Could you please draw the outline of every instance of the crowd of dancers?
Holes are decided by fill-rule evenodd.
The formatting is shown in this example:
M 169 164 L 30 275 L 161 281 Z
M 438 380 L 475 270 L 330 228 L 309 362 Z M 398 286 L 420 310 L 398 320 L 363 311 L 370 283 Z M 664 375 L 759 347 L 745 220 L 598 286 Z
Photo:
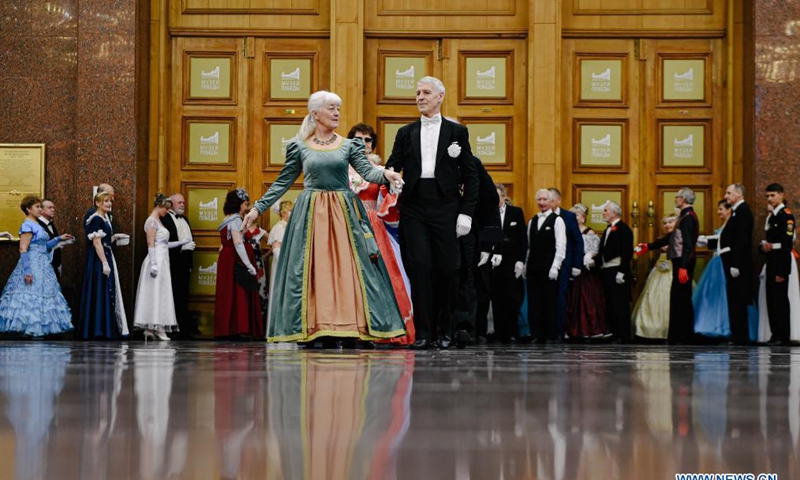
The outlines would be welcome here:
M 700 235 L 693 190 L 684 186 L 675 195 L 676 215 L 663 218 L 664 237 L 634 246 L 634 232 L 623 222 L 620 205 L 606 201 L 602 216 L 608 227 L 599 235 L 587 226 L 587 206 L 561 207 L 561 194 L 555 187 L 536 191 L 537 214 L 526 222 L 523 210 L 512 205 L 502 184 L 495 184 L 479 159 L 472 154 L 466 128 L 440 114 L 446 88 L 437 78 L 425 77 L 419 81 L 416 97 L 421 118 L 399 130 L 386 164 L 374 153 L 379 138 L 374 128 L 361 122 L 345 137 L 337 134 L 341 99 L 332 92 L 318 91 L 308 99 L 309 112 L 295 138 L 287 146 L 285 166 L 266 194 L 251 205 L 249 193 L 240 187 L 227 193 L 219 232 L 221 244 L 216 272 L 214 338 L 249 339 L 369 348 L 381 344 L 423 349 L 498 342 L 558 343 L 581 340 L 627 343 L 638 340 L 666 340 L 672 343 L 694 343 L 704 338 L 728 339 L 737 345 L 759 341 L 783 345 L 800 339 L 800 290 L 793 253 L 794 218 L 784 204 L 784 187 L 774 183 L 765 190 L 769 211 L 760 248 L 766 259 L 758 302 L 751 304 L 753 216 L 744 199 L 744 185 L 730 185 L 717 209 L 722 225 L 713 235 Z M 60 250 L 76 238 L 54 231 L 52 202 L 28 195 L 19 206 L 26 216 L 19 230 L 21 257 L 0 298 L 0 330 L 37 338 L 71 331 L 80 339 L 118 339 L 140 330 L 145 339 L 192 338 L 199 334 L 188 309 L 190 276 L 195 245 L 182 196 L 157 194 L 144 227 L 148 253 L 141 266 L 132 323 L 125 315 L 114 252 L 129 242 L 128 234 L 115 233 L 112 220 L 114 188 L 103 183 L 83 221 L 87 255 L 79 313 L 74 319 L 59 287 Z M 631 313 L 634 255 L 643 256 L 655 251 L 655 264 Z M 696 287 L 693 281 L 699 247 L 715 252 Z M 268 232 L 255 221 L 273 205 L 280 219 Z M 304 188 L 294 202 L 280 201 L 302 172 Z

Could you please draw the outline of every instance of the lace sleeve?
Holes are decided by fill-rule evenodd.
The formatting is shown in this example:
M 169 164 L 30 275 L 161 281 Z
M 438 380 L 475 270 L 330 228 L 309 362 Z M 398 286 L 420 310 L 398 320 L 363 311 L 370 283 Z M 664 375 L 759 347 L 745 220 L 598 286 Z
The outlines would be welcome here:
M 145 233 L 149 230 L 158 230 L 159 225 L 157 220 L 151 217 L 147 217 L 149 218 L 145 221 L 144 227 Z

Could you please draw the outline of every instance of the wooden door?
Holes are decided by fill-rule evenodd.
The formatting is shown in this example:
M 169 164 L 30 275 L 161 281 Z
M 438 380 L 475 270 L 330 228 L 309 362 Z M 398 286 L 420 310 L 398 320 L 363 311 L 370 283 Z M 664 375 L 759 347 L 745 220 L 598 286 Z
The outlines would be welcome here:
M 621 204 L 624 221 L 633 228 L 636 243 L 651 241 L 661 235 L 661 218 L 674 211 L 674 195 L 680 187 L 689 186 L 697 195 L 695 206 L 701 222 L 701 233 L 713 232 L 716 200 L 724 192 L 726 169 L 723 135 L 725 86 L 724 81 L 724 43 L 720 40 L 566 39 L 563 50 L 563 147 L 562 180 L 570 196 L 565 197 L 565 204 L 580 202 L 589 207 L 590 225 L 599 231 L 605 227 L 600 215 L 604 201 L 611 200 Z M 638 278 L 645 279 L 653 259 L 646 257 L 635 266 Z M 708 253 L 701 252 L 701 263 L 695 274 L 698 279 Z M 644 282 L 639 281 L 636 289 L 641 290 Z
M 525 42 L 521 40 L 429 39 L 418 40 L 368 39 L 365 50 L 365 121 L 375 126 L 380 139 L 378 151 L 384 159 L 390 154 L 396 132 L 402 126 L 420 117 L 415 103 L 416 80 L 430 74 L 441 79 L 446 87 L 443 115 L 455 119 L 470 128 L 470 142 L 474 154 L 480 158 L 495 181 L 507 185 L 511 197 L 519 205 L 526 205 L 528 190 L 525 186 L 527 117 L 526 110 Z
M 237 186 L 246 188 L 252 200 L 259 198 L 274 180 L 283 165 L 286 141 L 295 135 L 305 114 L 308 96 L 314 91 L 328 87 L 330 66 L 329 41 L 325 39 L 220 38 L 176 37 L 173 42 L 167 160 L 164 179 L 158 182 L 168 187 L 169 193 L 180 192 L 186 197 L 188 217 L 196 240 L 195 265 L 191 281 L 192 309 L 198 313 L 201 331 L 211 332 L 213 323 L 213 307 L 219 239 L 217 227 L 224 217 L 223 207 L 226 193 Z M 270 210 L 261 220 L 263 225 L 275 223 L 277 215 Z M 299 185 L 286 196 L 290 199 L 300 193 Z

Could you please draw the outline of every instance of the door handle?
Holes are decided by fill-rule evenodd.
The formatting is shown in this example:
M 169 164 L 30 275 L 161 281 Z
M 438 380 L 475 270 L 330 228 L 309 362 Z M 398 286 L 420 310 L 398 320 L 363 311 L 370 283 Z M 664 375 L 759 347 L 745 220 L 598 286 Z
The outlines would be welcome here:
M 647 215 L 648 219 L 648 225 L 649 227 L 653 227 L 654 225 L 655 211 L 654 207 L 654 203 L 651 199 L 648 203 Z
M 632 227 L 634 228 L 638 228 L 638 220 L 640 215 L 638 203 L 637 201 L 633 201 L 631 213 L 632 221 Z

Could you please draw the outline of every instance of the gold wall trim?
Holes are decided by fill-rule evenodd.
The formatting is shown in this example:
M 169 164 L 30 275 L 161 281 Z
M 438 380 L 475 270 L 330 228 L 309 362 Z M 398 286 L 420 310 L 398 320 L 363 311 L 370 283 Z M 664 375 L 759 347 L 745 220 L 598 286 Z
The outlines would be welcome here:
M 426 16 L 430 17 L 443 16 L 512 16 L 516 15 L 516 5 L 517 1 L 510 1 L 508 8 L 500 8 L 492 9 L 488 7 L 482 10 L 475 9 L 471 10 L 449 9 L 444 9 L 438 10 L 433 7 L 423 9 L 407 8 L 409 9 L 387 8 L 384 6 L 385 0 L 378 0 L 377 11 L 377 16 Z
M 174 27 L 169 29 L 169 35 L 176 37 L 246 37 L 250 36 L 260 38 L 264 37 L 277 38 L 330 38 L 330 30 L 309 30 L 289 29 L 275 30 L 253 29 L 212 29 L 197 27 Z
M 242 7 L 226 7 L 222 8 L 206 7 L 193 7 L 189 6 L 191 0 L 181 0 L 181 14 L 205 14 L 226 15 L 249 14 L 289 15 L 320 15 L 320 1 L 316 0 L 312 8 L 280 8 L 258 7 L 254 8 Z
M 644 29 L 618 30 L 596 29 L 562 29 L 562 38 L 673 38 L 690 38 L 694 39 L 719 38 L 724 38 L 727 32 L 723 29 L 705 30 L 658 30 Z
M 449 31 L 445 32 L 439 31 L 433 33 L 427 30 L 421 31 L 397 30 L 365 30 L 364 34 L 366 38 L 384 38 L 419 39 L 434 38 L 436 39 L 444 37 L 449 38 L 509 38 L 524 39 L 528 37 L 528 30 L 515 30 L 484 32 L 472 31 Z

